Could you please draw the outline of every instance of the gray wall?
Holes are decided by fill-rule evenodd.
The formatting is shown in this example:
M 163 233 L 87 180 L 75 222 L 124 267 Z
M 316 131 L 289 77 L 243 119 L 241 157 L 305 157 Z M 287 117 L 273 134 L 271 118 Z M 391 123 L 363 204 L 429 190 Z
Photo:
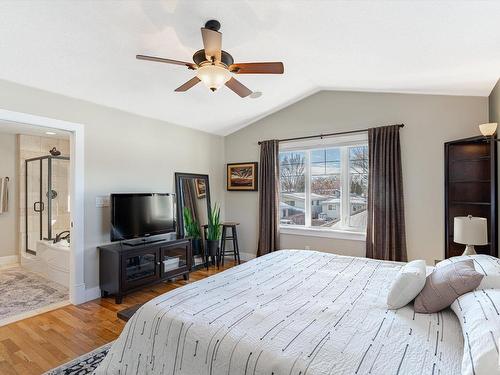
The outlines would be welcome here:
M 500 123 L 500 80 L 498 80 L 496 84 L 492 90 L 489 97 L 489 122 L 495 122 Z M 500 176 L 500 161 L 498 164 L 498 173 Z M 500 234 L 500 221 L 498 224 L 498 230 Z M 500 188 L 499 186 L 498 196 L 500 197 Z M 497 129 L 497 137 L 499 133 Z
M 496 84 L 491 93 L 489 97 L 489 121 L 491 122 L 495 122 L 500 123 L 500 79 Z
M 109 208 L 96 208 L 95 200 L 96 196 L 105 196 L 112 192 L 175 191 L 174 178 L 174 171 L 210 174 L 212 202 L 224 203 L 223 185 L 224 143 L 223 138 L 198 131 L 172 125 L 165 122 L 147 118 L 83 101 L 19 85 L 5 81 L 0 81 L 0 108 L 81 123 L 85 125 L 85 235 L 84 278 L 87 289 L 98 286 L 98 257 L 96 246 L 109 242 Z
M 242 251 L 255 255 L 257 236 L 257 193 L 241 192 L 224 192 L 224 162 L 258 161 L 258 140 L 354 129 L 403 122 L 407 125 L 402 131 L 402 140 L 409 254 L 410 258 L 424 258 L 429 262 L 443 256 L 444 241 L 443 196 L 443 142 L 477 134 L 477 124 L 488 121 L 488 98 L 475 97 L 415 95 L 341 92 L 320 92 L 224 138 L 185 128 L 82 101 L 0 80 L 0 108 L 82 123 L 85 127 L 85 280 L 87 289 L 98 285 L 98 258 L 95 246 L 109 241 L 109 208 L 95 208 L 95 198 L 112 192 L 129 191 L 174 191 L 173 175 L 175 171 L 206 173 L 210 175 L 213 202 L 221 202 L 227 219 L 240 221 L 239 233 Z M 282 235 L 283 247 L 311 248 L 348 254 L 364 254 L 364 242 L 286 235 Z
M 328 132 L 343 131 L 397 123 L 406 123 L 401 132 L 404 173 L 408 254 L 410 259 L 425 259 L 429 264 L 444 257 L 444 141 L 478 135 L 477 125 L 488 120 L 488 97 L 473 97 L 347 92 L 322 91 L 226 137 L 226 162 L 258 161 L 259 155 L 257 141 L 263 139 L 284 138 Z M 241 250 L 255 255 L 257 239 L 258 193 L 240 192 L 226 192 L 226 219 L 240 221 Z M 314 249 L 345 254 L 364 255 L 364 242 L 281 234 L 282 248 L 302 248 L 309 246 Z
M 9 177 L 9 203 L 8 212 L 0 214 L 0 257 L 18 255 L 17 246 L 17 180 L 16 159 L 17 155 L 16 150 L 17 145 L 16 136 L 11 134 L 0 133 L 0 177 Z

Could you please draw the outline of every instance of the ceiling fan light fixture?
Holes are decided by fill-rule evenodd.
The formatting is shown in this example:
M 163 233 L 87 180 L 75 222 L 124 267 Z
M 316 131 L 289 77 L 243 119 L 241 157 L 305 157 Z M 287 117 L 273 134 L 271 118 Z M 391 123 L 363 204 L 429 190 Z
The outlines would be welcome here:
M 229 89 L 242 98 L 246 98 L 253 94 L 252 98 L 258 98 L 262 93 L 252 91 L 232 75 L 261 74 L 284 74 L 284 67 L 282 62 L 261 62 L 235 63 L 233 57 L 227 52 L 222 49 L 222 33 L 219 31 L 221 23 L 216 20 L 210 20 L 201 28 L 201 32 L 203 43 L 203 48 L 195 52 L 193 56 L 193 63 L 183 61 L 144 55 L 136 55 L 136 59 L 183 66 L 188 68 L 189 70 L 196 71 L 196 76 L 181 85 L 174 90 L 176 92 L 185 92 L 201 82 L 213 92 L 225 85 Z
M 210 90 L 214 91 L 218 89 L 224 85 L 227 81 L 231 79 L 231 73 L 227 69 L 220 66 L 210 64 L 202 66 L 197 69 L 197 76 Z

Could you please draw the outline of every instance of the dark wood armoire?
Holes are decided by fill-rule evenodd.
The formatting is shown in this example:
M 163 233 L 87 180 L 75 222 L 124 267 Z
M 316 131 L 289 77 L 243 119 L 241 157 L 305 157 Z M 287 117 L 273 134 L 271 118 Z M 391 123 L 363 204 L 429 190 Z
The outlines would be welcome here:
M 488 245 L 476 246 L 476 252 L 496 256 L 498 255 L 497 244 L 497 142 L 481 136 L 453 141 L 445 143 L 445 258 L 463 254 L 465 245 L 458 244 L 453 241 L 454 231 L 454 217 L 471 215 L 477 217 L 485 217 L 488 221 Z

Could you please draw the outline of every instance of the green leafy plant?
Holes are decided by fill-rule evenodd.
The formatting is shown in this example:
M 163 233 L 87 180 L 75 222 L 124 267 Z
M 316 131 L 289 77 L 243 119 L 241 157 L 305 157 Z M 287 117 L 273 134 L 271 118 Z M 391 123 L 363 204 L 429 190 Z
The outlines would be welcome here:
M 192 238 L 195 239 L 201 238 L 200 228 L 196 220 L 194 220 L 189 209 L 186 207 L 184 207 L 183 212 L 184 224 L 187 236 Z
M 216 203 L 213 208 L 210 210 L 208 220 L 208 227 L 207 240 L 211 241 L 215 241 L 220 239 L 221 235 L 220 211 L 220 208 Z

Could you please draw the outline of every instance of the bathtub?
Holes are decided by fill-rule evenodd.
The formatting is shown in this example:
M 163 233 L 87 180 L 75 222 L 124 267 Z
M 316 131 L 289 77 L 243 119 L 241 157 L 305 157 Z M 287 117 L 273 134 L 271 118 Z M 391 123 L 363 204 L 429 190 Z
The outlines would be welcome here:
M 45 278 L 60 284 L 68 288 L 69 286 L 70 244 L 64 240 L 55 244 L 51 241 L 47 240 L 41 240 L 37 242 L 36 249 L 36 255 L 24 254 L 21 259 L 21 265 L 31 271 L 39 274 Z

